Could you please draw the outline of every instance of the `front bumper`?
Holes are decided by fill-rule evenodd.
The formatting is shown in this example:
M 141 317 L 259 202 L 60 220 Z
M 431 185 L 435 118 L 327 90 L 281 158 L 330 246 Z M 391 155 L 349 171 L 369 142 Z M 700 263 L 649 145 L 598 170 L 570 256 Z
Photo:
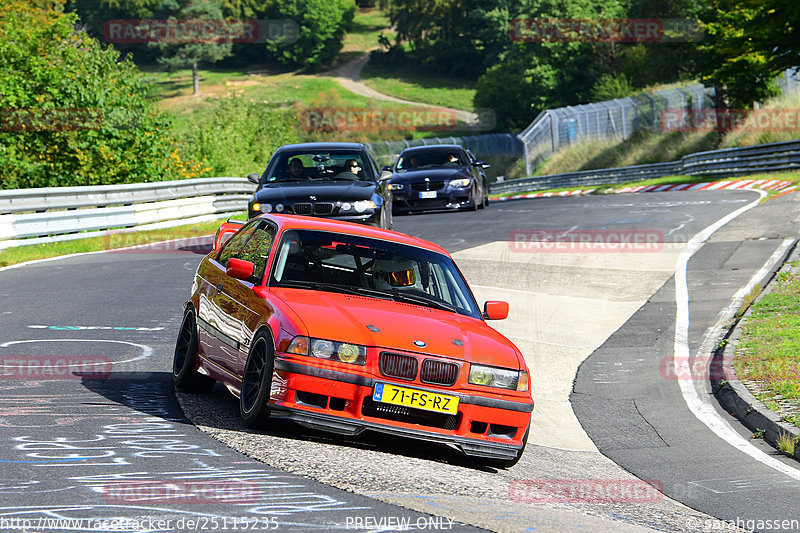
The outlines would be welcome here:
M 413 192 L 401 191 L 393 192 L 393 212 L 398 213 L 429 210 L 439 210 L 462 209 L 472 206 L 472 189 L 436 190 L 436 198 L 420 198 L 419 193 Z
M 380 208 L 372 210 L 371 213 L 360 214 L 336 215 L 301 215 L 304 216 L 313 216 L 318 218 L 322 218 L 336 220 L 372 225 L 376 226 L 380 224 Z M 254 211 L 248 208 L 248 220 L 258 216 L 264 213 L 261 211 Z
M 530 423 L 533 403 L 476 394 L 470 391 L 420 386 L 382 377 L 376 378 L 308 365 L 276 356 L 270 405 L 274 416 L 290 419 L 307 427 L 352 436 L 357 435 L 367 430 L 453 445 L 467 455 L 492 459 L 514 459 L 523 445 L 522 439 Z M 376 402 L 372 399 L 374 386 L 378 381 L 459 397 L 458 415 L 448 415 Z

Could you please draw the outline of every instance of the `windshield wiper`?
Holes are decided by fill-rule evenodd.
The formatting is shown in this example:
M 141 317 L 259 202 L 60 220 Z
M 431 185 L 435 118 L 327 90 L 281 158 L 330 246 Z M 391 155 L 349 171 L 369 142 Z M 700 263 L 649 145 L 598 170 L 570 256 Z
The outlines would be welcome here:
M 405 303 L 412 303 L 428 307 L 432 307 L 451 312 L 457 312 L 456 307 L 445 302 L 411 294 L 394 289 L 391 292 L 392 298 L 397 301 L 401 301 Z
M 279 281 L 281 287 L 297 288 L 301 288 L 334 292 L 357 295 L 363 295 L 385 299 L 390 299 L 392 295 L 382 291 L 352 286 L 320 282 L 312 282 L 296 280 Z

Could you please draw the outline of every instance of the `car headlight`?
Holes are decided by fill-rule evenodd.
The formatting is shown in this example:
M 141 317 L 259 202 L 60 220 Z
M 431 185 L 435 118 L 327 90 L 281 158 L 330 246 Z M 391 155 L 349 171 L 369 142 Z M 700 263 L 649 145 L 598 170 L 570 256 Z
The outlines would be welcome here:
M 464 179 L 459 179 L 451 180 L 449 183 L 450 187 L 455 188 L 462 188 L 469 187 L 471 184 L 472 179 L 466 178 L 462 178 Z
M 371 200 L 360 200 L 355 202 L 354 202 L 353 206 L 356 212 L 361 213 L 365 212 L 369 209 L 374 209 L 378 206 Z
M 528 376 L 527 372 L 480 365 L 471 365 L 469 374 L 468 381 L 471 384 L 493 387 L 511 390 L 528 391 Z
M 404 186 L 401 184 L 389 184 L 388 188 L 390 191 L 403 190 Z
M 323 339 L 311 338 L 303 336 L 297 336 L 291 342 L 286 352 L 302 355 L 360 365 L 365 365 L 366 361 L 366 347 L 354 344 Z
M 260 205 L 262 204 L 255 202 L 257 203 L 253 203 L 251 207 L 252 211 L 261 211 L 262 206 Z

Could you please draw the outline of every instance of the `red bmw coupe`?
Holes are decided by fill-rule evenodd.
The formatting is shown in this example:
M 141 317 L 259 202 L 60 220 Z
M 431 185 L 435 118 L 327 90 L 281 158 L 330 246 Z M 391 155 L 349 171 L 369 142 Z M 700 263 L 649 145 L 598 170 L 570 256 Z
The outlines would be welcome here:
M 198 265 L 176 345 L 173 372 L 175 387 L 187 391 L 208 390 L 218 380 L 239 399 L 240 413 L 247 427 L 262 427 L 270 417 L 285 417 L 305 426 L 352 436 L 367 430 L 451 444 L 469 456 L 496 467 L 513 466 L 521 457 L 528 435 L 533 407 L 528 368 L 518 348 L 484 321 L 508 317 L 508 303 L 488 300 L 481 311 L 457 266 L 445 250 L 432 243 L 395 232 L 344 222 L 290 215 L 262 215 L 244 224 L 225 223 L 218 231 L 214 250 Z

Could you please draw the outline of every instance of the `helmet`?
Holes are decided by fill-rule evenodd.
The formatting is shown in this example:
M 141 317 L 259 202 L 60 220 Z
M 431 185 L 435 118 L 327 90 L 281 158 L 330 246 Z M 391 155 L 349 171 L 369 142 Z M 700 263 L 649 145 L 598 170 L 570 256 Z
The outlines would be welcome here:
M 390 260 L 377 260 L 373 268 L 373 276 L 375 283 L 377 289 L 386 289 L 405 288 L 418 285 L 416 272 L 414 264 L 411 260 L 405 259 L 394 259 Z

